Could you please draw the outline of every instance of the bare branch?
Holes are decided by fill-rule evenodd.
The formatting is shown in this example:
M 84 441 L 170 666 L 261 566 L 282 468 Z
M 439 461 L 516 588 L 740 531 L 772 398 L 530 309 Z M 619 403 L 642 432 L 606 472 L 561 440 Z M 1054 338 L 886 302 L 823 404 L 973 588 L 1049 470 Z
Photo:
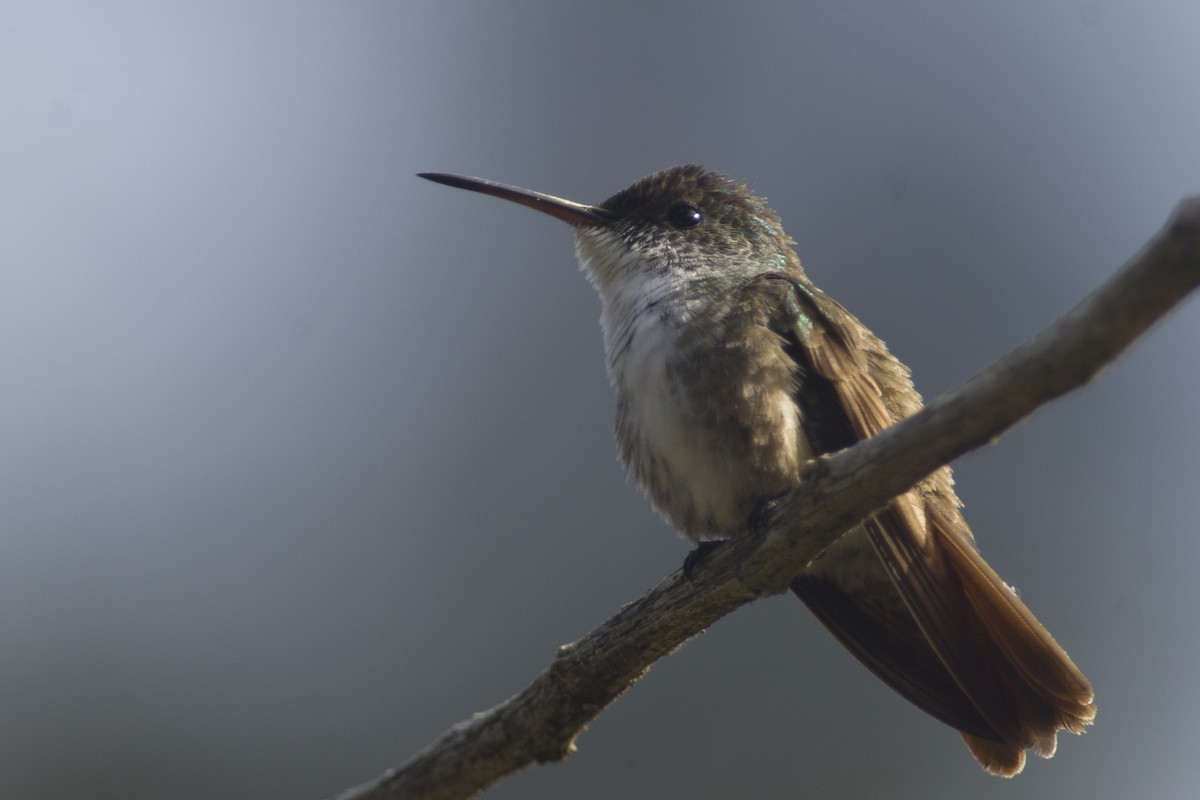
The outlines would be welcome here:
M 967 452 L 992 441 L 1043 404 L 1088 382 L 1200 283 L 1200 200 L 1200 196 L 1180 203 L 1168 224 L 1121 270 L 1052 326 L 955 390 L 876 437 L 807 464 L 801 485 L 777 506 L 762 536 L 745 536 L 716 549 L 692 584 L 676 572 L 577 642 L 562 647 L 546 670 L 521 692 L 499 705 L 456 725 L 405 764 L 368 783 L 340 794 L 339 800 L 447 800 L 470 797 L 506 775 L 536 762 L 558 761 L 574 751 L 574 737 L 657 661 L 723 616 L 762 596 L 782 592 L 805 565 L 835 540 L 930 473 Z

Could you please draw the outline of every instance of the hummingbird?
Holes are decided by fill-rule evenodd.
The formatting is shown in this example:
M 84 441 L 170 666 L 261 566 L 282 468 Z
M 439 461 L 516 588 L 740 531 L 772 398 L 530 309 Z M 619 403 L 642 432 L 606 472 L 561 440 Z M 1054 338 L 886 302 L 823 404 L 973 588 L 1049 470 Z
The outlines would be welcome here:
M 570 224 L 581 269 L 600 294 L 607 373 L 616 393 L 616 438 L 620 459 L 659 513 L 697 546 L 746 534 L 765 504 L 797 486 L 804 462 L 872 436 L 923 407 L 908 370 L 867 327 L 810 281 L 778 216 L 745 184 L 694 164 L 651 173 L 596 206 L 478 178 L 425 172 L 422 178 L 520 203 Z M 1017 595 L 982 558 L 961 511 L 949 467 L 941 468 L 833 543 L 792 581 L 790 589 L 861 663 L 912 704 L 960 732 L 970 751 L 988 773 L 1010 777 L 1022 772 L 1028 750 L 1048 759 L 1055 753 L 1058 730 L 1080 733 L 1095 717 L 1094 691 L 1083 673 Z

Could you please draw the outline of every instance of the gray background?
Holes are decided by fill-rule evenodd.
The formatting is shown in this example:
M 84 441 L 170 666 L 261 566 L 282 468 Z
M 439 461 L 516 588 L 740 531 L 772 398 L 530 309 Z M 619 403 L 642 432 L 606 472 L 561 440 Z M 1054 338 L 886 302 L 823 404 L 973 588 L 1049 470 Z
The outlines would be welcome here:
M 783 217 L 813 278 L 875 329 L 912 368 L 927 397 L 953 387 L 1064 312 L 1138 249 L 1183 195 L 1200 191 L 1200 4 L 1088 0 L 1065 3 L 850 2 L 753 4 L 369 3 L 4 5 L 0 18 L 0 790 L 2 798 L 319 798 L 375 776 L 462 719 L 517 692 L 554 654 L 678 566 L 687 550 L 624 478 L 614 459 L 596 299 L 575 268 L 568 230 L 525 209 L 416 180 L 417 170 L 460 171 L 597 202 L 646 172 L 697 161 L 752 181 Z M 1193 300 L 1090 388 L 1047 408 L 1000 443 L 957 464 L 961 493 L 985 552 L 1089 673 L 1100 698 L 1098 725 L 1011 783 L 982 774 L 954 733 L 914 710 L 863 671 L 795 603 L 780 597 L 737 612 L 660 664 L 580 738 L 576 757 L 505 780 L 489 798 L 968 797 L 1175 798 L 1196 796 L 1200 706 L 1198 337 L 1200 310 Z

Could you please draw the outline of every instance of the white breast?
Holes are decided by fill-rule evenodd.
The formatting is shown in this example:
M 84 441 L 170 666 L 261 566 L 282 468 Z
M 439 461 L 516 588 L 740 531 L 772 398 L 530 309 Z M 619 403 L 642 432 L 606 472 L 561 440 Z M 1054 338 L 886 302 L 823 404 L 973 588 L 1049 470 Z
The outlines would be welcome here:
M 783 489 L 779 471 L 764 475 L 744 437 L 731 446 L 731 437 L 751 428 L 772 432 L 770 444 L 799 458 L 801 450 L 798 410 L 788 392 L 766 392 L 747 384 L 745 402 L 736 404 L 747 417 L 734 426 L 713 423 L 721 416 L 717 394 L 706 391 L 704 380 L 719 380 L 723 377 L 705 372 L 728 354 L 720 343 L 712 342 L 713 352 L 706 352 L 694 333 L 681 343 L 700 307 L 685 282 L 687 273 L 654 271 L 610 243 L 604 235 L 578 233 L 577 242 L 580 259 L 602 298 L 602 317 L 609 376 L 619 396 L 618 431 L 623 459 L 657 509 L 678 529 L 694 539 L 726 536 L 744 528 L 753 503 Z

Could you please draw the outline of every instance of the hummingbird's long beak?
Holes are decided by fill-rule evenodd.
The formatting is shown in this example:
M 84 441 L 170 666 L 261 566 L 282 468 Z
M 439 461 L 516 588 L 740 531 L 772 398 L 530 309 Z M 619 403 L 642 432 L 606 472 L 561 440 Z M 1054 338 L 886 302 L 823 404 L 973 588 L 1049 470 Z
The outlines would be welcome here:
M 545 213 L 574 226 L 598 226 L 617 219 L 613 213 L 601 207 L 583 204 L 546 194 L 479 178 L 443 173 L 418 173 L 419 177 L 439 183 L 506 199 Z

